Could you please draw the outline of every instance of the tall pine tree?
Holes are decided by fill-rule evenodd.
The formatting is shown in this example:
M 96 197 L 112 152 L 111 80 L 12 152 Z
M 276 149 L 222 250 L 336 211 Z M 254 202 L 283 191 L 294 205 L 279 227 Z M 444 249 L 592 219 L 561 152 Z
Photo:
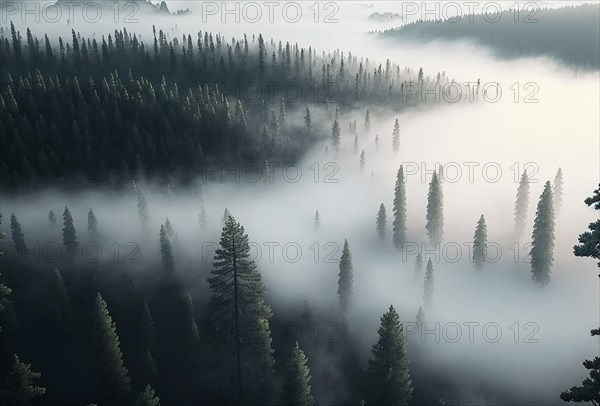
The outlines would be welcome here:
M 338 292 L 341 319 L 342 321 L 342 327 L 347 331 L 349 330 L 350 320 L 350 312 L 353 294 L 353 268 L 351 255 L 348 242 L 349 241 L 345 240 L 342 254 L 340 258 L 338 280 Z
M 562 168 L 559 168 L 556 175 L 554 180 L 553 189 L 554 205 L 555 215 L 559 215 L 558 214 L 562 205 L 563 191 L 563 175 Z
M 63 245 L 68 248 L 73 247 L 77 245 L 76 231 L 74 226 L 73 219 L 69 210 L 65 205 L 65 209 L 63 215 L 63 227 L 62 231 L 63 237 Z
M 515 206 L 515 215 L 514 219 L 515 223 L 515 230 L 520 237 L 524 232 L 529 204 L 529 192 L 530 188 L 528 176 L 526 169 L 523 173 L 520 179 L 516 197 Z
M 426 220 L 427 220 L 426 227 L 428 236 L 431 243 L 437 243 L 442 241 L 443 235 L 444 220 L 443 211 L 443 191 L 436 172 L 434 172 L 429 187 Z
M 173 273 L 175 266 L 171 242 L 167 233 L 165 225 L 161 225 L 159 236 L 161 257 L 162 259 L 163 271 L 169 273 Z
M 88 213 L 88 231 L 90 235 L 94 237 L 98 235 L 98 222 L 94 212 L 93 213 L 93 209 L 90 208 L 89 212 Z
M 315 402 L 312 395 L 310 382 L 311 378 L 307 359 L 303 351 L 301 350 L 298 342 L 296 342 L 292 350 L 292 354 L 285 367 L 282 390 L 282 405 L 305 406 L 314 406 Z
M 554 236 L 555 225 L 552 189 L 549 180 L 545 185 L 538 203 L 532 236 L 532 247 L 530 251 L 532 279 L 539 284 L 544 285 L 550 283 L 550 274 L 554 259 L 553 255 L 555 234 Z
M 396 181 L 393 208 L 394 217 L 393 226 L 393 243 L 397 250 L 401 250 L 403 244 L 406 240 L 407 227 L 406 223 L 407 219 L 406 210 L 406 190 L 404 177 L 403 166 L 401 165 L 398 171 Z
M 27 249 L 25 239 L 21 226 L 16 216 L 12 212 L 10 219 L 10 223 L 12 239 L 15 246 L 17 252 L 23 259 Z
M 474 236 L 473 251 L 473 260 L 474 264 L 477 269 L 482 269 L 486 260 L 487 240 L 487 227 L 484 216 L 482 214 L 477 224 Z
M 383 203 L 381 203 L 376 219 L 376 227 L 378 236 L 380 240 L 384 240 L 385 239 L 387 224 L 387 218 L 386 211 L 385 207 Z
M 434 283 L 433 266 L 431 258 L 427 261 L 424 283 L 424 288 L 423 299 L 425 307 L 431 307 L 433 300 Z

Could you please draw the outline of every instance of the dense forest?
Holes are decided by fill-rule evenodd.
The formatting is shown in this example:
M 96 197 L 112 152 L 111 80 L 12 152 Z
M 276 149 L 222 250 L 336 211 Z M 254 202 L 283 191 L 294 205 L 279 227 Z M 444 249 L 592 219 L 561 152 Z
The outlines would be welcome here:
M 380 33 L 381 37 L 402 41 L 452 40 L 461 39 L 473 40 L 483 45 L 491 47 L 498 55 L 507 58 L 546 56 L 556 59 L 568 65 L 588 69 L 600 69 L 600 27 L 598 23 L 600 4 L 589 4 L 577 6 L 569 6 L 553 9 L 541 9 L 533 3 L 517 10 L 506 10 L 499 14 L 473 14 L 447 18 L 446 20 L 426 21 L 418 21 Z

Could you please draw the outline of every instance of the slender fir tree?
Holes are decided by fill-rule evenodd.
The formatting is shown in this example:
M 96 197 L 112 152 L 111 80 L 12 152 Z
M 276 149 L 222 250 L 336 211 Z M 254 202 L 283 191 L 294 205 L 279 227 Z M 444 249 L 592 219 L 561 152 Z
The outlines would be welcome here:
M 150 217 L 148 207 L 145 196 L 141 190 L 134 184 L 134 188 L 136 193 L 137 199 L 137 206 L 138 214 L 143 230 L 148 230 L 149 226 Z
M 363 149 L 360 156 L 360 170 L 361 174 L 365 172 L 366 164 L 365 152 Z
M 559 168 L 556 175 L 554 180 L 553 189 L 554 205 L 555 215 L 559 215 L 558 214 L 562 205 L 563 191 L 563 175 L 562 168 Z
M 407 406 L 411 400 L 413 391 L 410 370 L 410 361 L 408 353 L 406 338 L 398 315 L 393 306 L 390 306 L 388 311 L 381 318 L 381 322 L 378 332 L 379 337 L 377 343 L 373 345 L 372 350 L 373 359 L 369 360 L 365 378 L 366 390 L 366 405 Z
M 57 221 L 55 214 L 53 211 L 54 210 L 50 210 L 48 215 L 48 219 L 51 225 L 55 225 Z
M 520 179 L 516 197 L 515 206 L 515 230 L 518 236 L 522 235 L 525 229 L 526 222 L 529 203 L 530 186 L 527 172 L 525 169 Z
M 473 256 L 472 258 L 476 269 L 482 269 L 486 261 L 487 239 L 487 227 L 484 216 L 482 214 L 477 224 L 474 236 L 473 251 Z
M 339 152 L 341 137 L 341 131 L 339 122 L 336 118 L 332 126 L 332 144 L 336 152 Z
M 25 242 L 25 238 L 20 224 L 13 212 L 10 218 L 10 223 L 12 239 L 16 249 L 17 253 L 23 258 L 27 250 L 27 247 Z
M 306 136 L 311 136 L 312 134 L 312 122 L 309 108 L 307 106 L 306 111 L 306 113 L 304 117 L 304 131 Z
M 433 269 L 433 265 L 430 257 L 427 263 L 424 284 L 424 291 L 423 298 L 425 307 L 430 308 L 433 302 L 434 280 Z
M 530 251 L 532 279 L 540 285 L 547 285 L 550 281 L 550 274 L 554 259 L 553 255 L 555 235 L 554 237 L 555 224 L 552 189 L 549 180 L 545 185 L 538 203 L 532 236 L 532 247 Z
M 394 152 L 398 152 L 400 144 L 400 135 L 399 122 L 396 118 L 393 131 L 392 136 L 393 134 L 393 150 Z
M 98 232 L 98 222 L 94 212 L 93 213 L 93 209 L 90 209 L 88 213 L 88 232 L 89 232 L 91 236 L 97 236 Z
M 380 240 L 384 240 L 385 239 L 387 224 L 387 220 L 386 211 L 385 207 L 383 203 L 381 203 L 376 219 L 376 227 L 378 236 Z
M 311 377 L 307 359 L 303 351 L 301 350 L 298 342 L 296 342 L 292 350 L 291 358 L 287 361 L 285 368 L 282 391 L 282 405 L 307 406 L 314 406 L 315 402 L 311 392 L 311 387 L 310 383 Z
M 69 210 L 65 205 L 65 209 L 63 215 L 63 227 L 62 231 L 63 237 L 63 245 L 68 248 L 73 247 L 77 245 L 76 231 L 74 227 L 73 219 Z
M 427 221 L 426 227 L 428 236 L 431 243 L 437 243 L 442 241 L 443 235 L 444 220 L 443 211 L 443 191 L 436 172 L 434 172 L 429 188 L 426 219 Z
M 393 243 L 397 250 L 401 250 L 403 244 L 406 240 L 407 227 L 406 223 L 407 219 L 406 210 L 406 190 L 403 170 L 403 166 L 401 165 L 398 171 L 395 187 L 393 210 L 394 215 L 393 228 Z
M 417 328 L 420 328 L 423 322 L 424 323 L 425 321 L 425 314 L 422 306 L 419 306 L 419 308 L 416 317 Z
M 211 272 L 213 276 L 207 280 L 213 295 L 210 305 L 211 316 L 214 321 L 218 338 L 218 349 L 223 350 L 220 362 L 229 378 L 230 387 L 238 403 L 244 400 L 263 398 L 266 378 L 270 375 L 274 364 L 270 333 L 269 322 L 272 315 L 270 307 L 263 302 L 265 289 L 255 263 L 250 258 L 250 248 L 248 236 L 243 228 L 233 217 L 229 216 L 222 231 L 219 247 L 216 251 L 214 268 Z
M 371 125 L 370 112 L 368 108 L 366 111 L 365 117 L 364 128 L 365 133 L 368 135 L 370 131 Z
M 169 274 L 174 272 L 175 265 L 174 260 L 171 243 L 165 228 L 162 224 L 161 226 L 159 234 L 160 248 L 163 270 Z
M 0 386 L 0 404 L 7 406 L 14 406 L 31 405 L 34 399 L 43 395 L 46 393 L 46 389 L 36 385 L 35 381 L 42 377 L 40 373 L 32 371 L 31 366 L 20 361 L 17 355 L 13 355 L 12 366 L 10 372 L 3 377 Z
M 150 385 L 147 385 L 142 393 L 138 397 L 137 402 L 136 400 L 135 406 L 161 406 L 160 399 Z
M 339 264 L 338 287 L 338 292 L 340 311 L 342 322 L 342 326 L 347 332 L 350 324 L 350 312 L 353 294 L 353 268 L 351 255 L 348 242 L 349 241 L 345 240 L 343 249 Z

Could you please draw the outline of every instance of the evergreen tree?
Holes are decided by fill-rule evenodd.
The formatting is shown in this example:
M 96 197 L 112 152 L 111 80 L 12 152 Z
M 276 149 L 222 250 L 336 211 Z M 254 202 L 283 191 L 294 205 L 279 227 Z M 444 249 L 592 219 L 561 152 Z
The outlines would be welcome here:
M 555 213 L 557 216 L 559 212 L 562 205 L 563 189 L 563 173 L 561 168 L 559 168 L 555 177 L 553 187 L 554 207 Z
M 88 232 L 89 232 L 91 236 L 97 236 L 98 234 L 98 222 L 94 212 L 93 213 L 93 209 L 90 209 L 88 213 Z
M 415 274 L 419 274 L 422 272 L 424 264 L 422 258 L 422 254 L 419 252 L 417 255 L 414 267 Z
M 73 247 L 77 245 L 76 231 L 74 227 L 73 219 L 69 210 L 65 205 L 65 209 L 63 215 L 63 227 L 62 231 L 63 237 L 63 245 L 68 248 Z
M 41 377 L 41 374 L 31 370 L 31 365 L 21 362 L 16 354 L 13 358 L 12 368 L 6 376 L 2 377 L 2 381 L 0 385 L 0 404 L 7 406 L 14 406 L 31 405 L 36 397 L 40 397 L 46 393 L 46 389 L 35 385 L 35 381 Z
M 174 272 L 174 266 L 175 268 L 174 260 L 171 243 L 166 231 L 165 226 L 161 225 L 159 235 L 161 258 L 162 258 L 163 270 L 169 274 Z
M 366 165 L 365 151 L 363 149 L 360 156 L 360 172 L 363 173 L 364 173 Z
M 231 218 L 231 214 L 227 208 L 225 208 L 221 221 L 223 226 L 226 224 L 229 218 L 230 216 Z
M 564 392 L 560 395 L 561 400 L 568 402 L 590 402 L 594 405 L 600 405 L 600 357 L 596 356 L 593 360 L 584 360 L 583 365 L 589 372 L 589 378 L 584 379 L 580 387 L 575 386 Z M 579 236 L 579 245 L 574 246 L 574 255 L 576 256 L 600 259 L 600 218 L 588 226 L 589 230 L 583 233 Z M 586 199 L 585 204 L 589 206 L 594 205 L 595 210 L 600 210 L 600 187 L 594 191 L 594 196 Z M 591 331 L 591 336 L 600 336 L 600 327 Z M 600 268 L 600 261 L 597 266 Z
M 226 374 L 230 374 L 230 384 L 237 401 L 252 399 L 260 399 L 263 395 L 264 380 L 271 373 L 274 363 L 272 354 L 269 321 L 272 315 L 270 307 L 263 302 L 265 289 L 255 263 L 250 258 L 249 238 L 244 229 L 233 217 L 229 216 L 222 231 L 219 247 L 216 251 L 214 268 L 211 272 L 213 276 L 208 281 L 213 294 L 210 305 L 211 316 L 216 324 L 216 329 L 219 339 L 217 344 L 223 352 L 223 358 L 220 362 Z
M 406 242 L 406 234 L 407 230 L 406 221 L 406 189 L 402 164 L 399 168 L 396 181 L 393 208 L 394 217 L 393 226 L 393 243 L 397 250 L 401 250 L 403 242 Z
M 50 223 L 50 224 L 55 225 L 57 221 L 55 214 L 53 211 L 54 210 L 50 210 L 48 215 L 48 219 Z
M 487 239 L 487 227 L 484 216 L 482 214 L 477 224 L 474 236 L 473 251 L 473 256 L 472 258 L 476 268 L 479 269 L 483 268 L 484 264 L 486 261 Z
M 398 152 L 400 144 L 400 135 L 399 122 L 396 118 L 393 131 L 392 136 L 393 134 L 393 150 L 394 152 Z
M 303 351 L 301 350 L 298 342 L 296 342 L 292 350 L 291 356 L 286 365 L 283 379 L 282 398 L 282 405 L 305 406 L 314 406 L 315 404 L 311 391 L 310 381 L 311 379 L 309 367 L 307 366 L 308 361 Z
M 171 223 L 169 218 L 166 218 L 165 224 L 164 225 L 164 229 L 169 240 L 172 240 L 175 236 L 175 231 Z
M 98 396 L 100 404 L 112 405 L 128 405 L 130 401 L 131 391 L 127 368 L 123 365 L 123 358 L 120 346 L 120 341 L 116 330 L 116 326 L 111 317 L 107 308 L 107 304 L 98 292 L 96 298 L 93 316 L 93 337 L 95 360 L 98 388 Z
M 426 219 L 427 221 L 426 227 L 428 236 L 431 243 L 437 243 L 442 241 L 443 235 L 444 218 L 443 213 L 443 191 L 436 172 L 434 172 L 429 188 Z
M 10 218 L 10 223 L 12 239 L 14 244 L 17 251 L 23 259 L 27 249 L 25 239 L 21 226 L 13 212 Z
M 307 106 L 306 111 L 306 113 L 304 117 L 304 129 L 305 135 L 310 136 L 312 135 L 312 122 L 309 108 Z
M 354 153 L 357 153 L 359 149 L 358 135 L 355 135 L 354 142 Z
M 422 306 L 419 306 L 419 308 L 416 317 L 417 328 L 420 328 L 423 322 L 424 323 L 425 321 L 425 316 L 424 311 Z
M 425 307 L 431 307 L 433 300 L 434 282 L 433 267 L 432 263 L 431 258 L 427 261 L 424 285 L 424 291 L 423 298 Z
M 332 144 L 336 152 L 339 152 L 341 136 L 341 131 L 339 122 L 336 118 L 332 126 Z
M 410 363 L 405 335 L 398 315 L 393 306 L 390 306 L 388 311 L 380 318 L 381 322 L 378 332 L 378 342 L 374 344 L 371 351 L 373 359 L 369 360 L 365 378 L 366 390 L 366 405 L 397 406 L 407 406 L 411 400 L 413 391 L 410 373 Z
M 149 226 L 149 221 L 150 219 L 148 207 L 145 196 L 141 190 L 134 184 L 134 188 L 136 193 L 137 199 L 137 204 L 138 214 L 143 230 L 147 230 Z
M 365 117 L 364 128 L 366 134 L 368 135 L 370 130 L 371 125 L 370 112 L 368 108 L 366 111 Z
M 73 330 L 74 319 L 72 302 L 65 285 L 60 271 L 56 268 L 54 268 L 53 280 L 52 287 L 53 303 L 55 306 L 56 321 L 61 330 L 66 333 L 71 333 Z
M 315 230 L 318 230 L 320 227 L 321 222 L 320 219 L 319 211 L 317 210 L 316 210 L 314 218 L 314 226 Z
M 202 228 L 202 229 L 206 229 L 206 227 L 208 223 L 208 221 L 204 204 L 202 204 L 201 207 L 201 211 L 199 217 L 199 222 Z
M 342 322 L 342 327 L 347 330 L 349 329 L 350 319 L 350 311 L 353 294 L 353 268 L 351 254 L 349 248 L 348 240 L 345 240 L 342 254 L 340 258 L 338 280 L 338 292 L 340 311 Z
M 152 389 L 150 385 L 147 385 L 144 390 L 139 396 L 136 402 L 135 406 L 161 406 L 160 399 L 156 394 L 154 390 Z
M 526 221 L 529 204 L 529 194 L 530 188 L 528 176 L 525 169 L 521 176 L 517 192 L 515 206 L 515 230 L 519 236 L 524 232 Z
M 532 279 L 542 285 L 549 283 L 551 269 L 553 262 L 554 239 L 555 221 L 554 217 L 553 198 L 550 182 L 547 181 L 538 203 L 532 236 L 532 247 L 530 251 Z
M 378 236 L 380 240 L 384 240 L 386 232 L 387 222 L 386 210 L 383 203 L 380 206 L 376 219 L 376 225 Z
M 139 333 L 139 350 L 141 370 L 141 380 L 146 383 L 150 382 L 159 375 L 155 359 L 152 354 L 154 347 L 154 340 L 155 332 L 154 323 L 147 303 L 144 303 L 142 307 L 141 326 Z

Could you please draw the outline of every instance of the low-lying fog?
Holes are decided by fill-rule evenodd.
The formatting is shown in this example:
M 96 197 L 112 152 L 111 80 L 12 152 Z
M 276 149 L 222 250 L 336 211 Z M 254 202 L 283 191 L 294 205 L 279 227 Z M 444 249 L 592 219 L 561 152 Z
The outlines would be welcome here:
M 224 168 L 206 167 L 215 176 L 203 186 L 209 225 L 204 231 L 198 222 L 202 204 L 193 191 L 174 188 L 174 198 L 168 198 L 165 188 L 139 183 L 146 196 L 152 219 L 152 233 L 141 236 L 135 194 L 91 190 L 66 194 L 49 189 L 25 196 L 2 195 L 1 206 L 6 218 L 14 211 L 21 223 L 28 244 L 60 239 L 60 226 L 49 236 L 48 212 L 51 208 L 59 217 L 65 205 L 70 207 L 79 237 L 85 239 L 88 209 L 94 208 L 105 241 L 140 242 L 144 258 L 158 255 L 158 229 L 168 216 L 178 234 L 176 261 L 179 272 L 205 272 L 211 262 L 210 253 L 217 241 L 225 207 L 247 228 L 267 289 L 267 303 L 283 307 L 296 308 L 307 298 L 321 309 L 336 309 L 338 261 L 345 237 L 349 242 L 355 271 L 353 329 L 368 358 L 370 345 L 374 343 L 380 315 L 393 303 L 405 322 L 412 322 L 422 301 L 424 272 L 416 276 L 413 268 L 416 252 L 403 255 L 394 250 L 391 240 L 392 202 L 398 165 L 405 164 L 409 240 L 423 249 L 428 184 L 437 162 L 444 165 L 444 241 L 439 251 L 429 252 L 435 265 L 434 307 L 426 312 L 427 328 L 432 330 L 439 321 L 439 344 L 434 334 L 427 335 L 425 345 L 417 334 L 411 335 L 409 351 L 420 358 L 416 368 L 442 376 L 455 387 L 455 402 L 493 401 L 556 404 L 561 391 L 580 382 L 586 376 L 581 361 L 598 353 L 598 339 L 589 337 L 589 330 L 598 326 L 598 291 L 595 261 L 573 257 L 572 246 L 598 213 L 582 204 L 598 185 L 599 103 L 598 73 L 575 72 L 545 59 L 495 60 L 488 51 L 465 43 L 412 46 L 383 42 L 363 32 L 380 28 L 367 20 L 371 8 L 347 6 L 343 11 L 361 23 L 314 24 L 309 31 L 284 22 L 272 25 L 193 23 L 193 17 L 167 21 L 178 24 L 178 34 L 214 30 L 236 38 L 245 31 L 330 51 L 337 48 L 384 62 L 387 58 L 433 75 L 442 70 L 458 80 L 500 84 L 503 94 L 498 102 L 442 104 L 432 109 L 397 113 L 372 109 L 371 133 L 362 131 L 365 111 L 342 111 L 342 149 L 336 157 L 331 146 L 325 155 L 325 142 L 312 148 L 300 163 L 277 162 L 272 183 L 256 182 L 256 167 Z M 552 281 L 545 289 L 534 286 L 526 258 L 536 206 L 545 181 L 552 181 L 560 166 L 564 174 L 563 202 L 557 220 Z M 489 241 L 501 246 L 501 258 L 477 273 L 469 261 L 469 247 L 479 215 L 485 214 Z M 518 177 L 525 168 L 532 176 L 527 232 L 519 241 L 513 234 L 513 211 Z M 377 240 L 375 218 L 381 202 L 387 207 L 388 231 L 386 242 Z M 401 128 L 400 152 L 392 153 L 392 128 L 397 117 Z M 350 120 L 358 120 L 359 153 L 354 153 L 354 136 L 347 131 Z M 358 154 L 364 149 L 367 169 L 361 174 Z M 315 231 L 313 221 L 315 210 L 320 212 L 321 227 Z M 471 341 L 467 322 L 478 322 Z M 462 335 L 455 344 L 456 326 L 458 322 Z M 331 121 L 318 123 L 330 129 Z M 498 327 L 502 336 L 495 342 Z M 538 102 L 525 103 L 527 97 Z

